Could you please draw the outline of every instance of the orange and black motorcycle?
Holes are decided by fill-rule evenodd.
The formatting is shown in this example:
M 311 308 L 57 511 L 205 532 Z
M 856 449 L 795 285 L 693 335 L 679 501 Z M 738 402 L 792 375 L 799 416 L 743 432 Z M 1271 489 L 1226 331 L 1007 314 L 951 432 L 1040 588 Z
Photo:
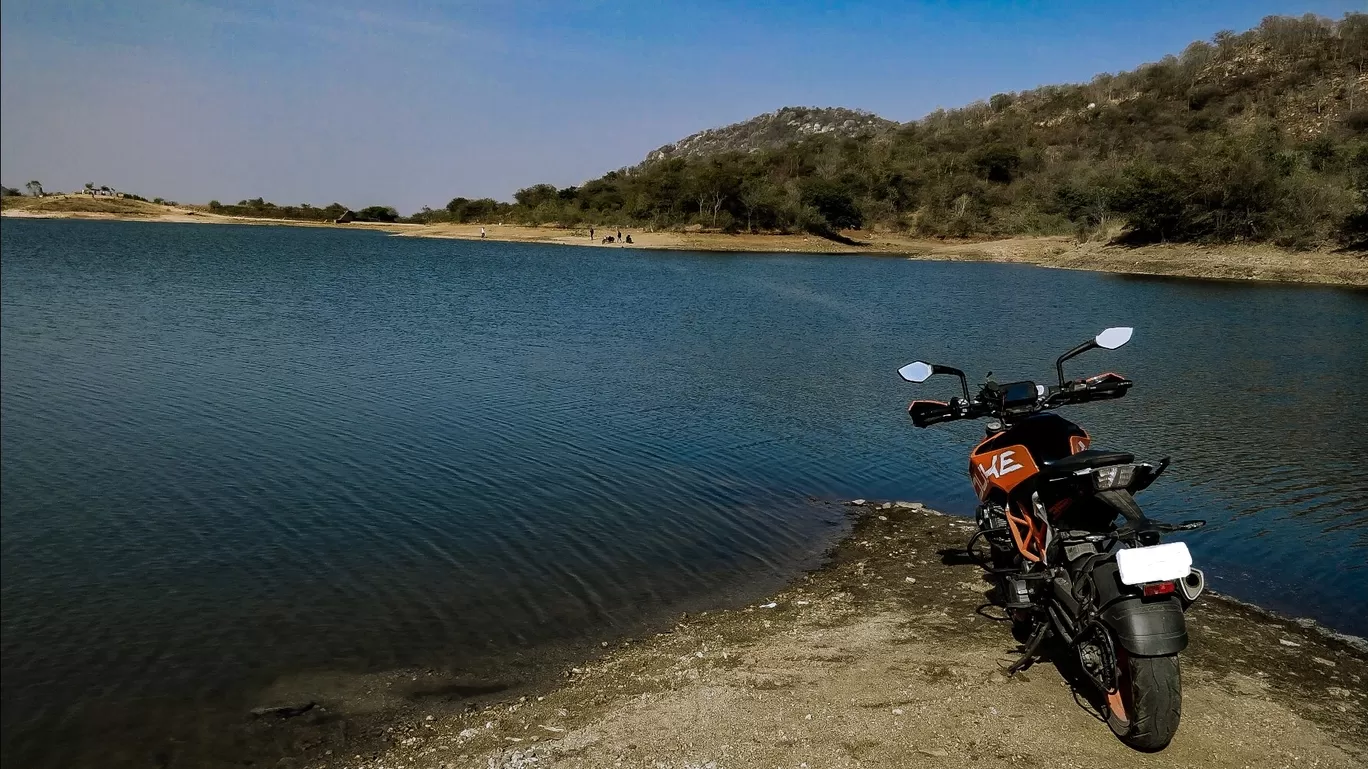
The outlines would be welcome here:
M 1178 655 L 1188 643 L 1184 612 L 1205 588 L 1203 572 L 1193 568 L 1188 547 L 1180 542 L 1160 543 L 1161 533 L 1199 529 L 1204 521 L 1165 524 L 1147 519 L 1133 496 L 1151 485 L 1169 464 L 1169 459 L 1137 463 L 1131 453 L 1093 449 L 1087 431 L 1052 412 L 1060 406 L 1123 398 L 1133 383 L 1119 374 L 1106 373 L 1080 380 L 1065 380 L 1064 362 L 1095 348 L 1116 349 L 1131 340 L 1131 328 L 1109 328 L 1056 360 L 1057 385 L 1038 385 L 1030 380 L 1000 385 L 990 379 L 973 398 L 962 370 L 918 361 L 898 370 L 904 380 L 921 383 L 937 373 L 958 377 L 963 395 L 948 402 L 917 400 L 908 409 L 915 426 L 924 427 L 953 420 L 987 418 L 986 437 L 970 451 L 969 476 L 978 497 L 977 528 L 966 549 L 991 575 L 996 600 L 1010 616 L 1025 653 L 1008 670 L 1013 674 L 1032 663 L 1048 639 L 1071 662 L 1076 654 L 1079 672 L 1097 688 L 1097 701 L 1115 735 L 1135 749 L 1157 752 L 1169 744 L 1180 723 L 1181 697 Z

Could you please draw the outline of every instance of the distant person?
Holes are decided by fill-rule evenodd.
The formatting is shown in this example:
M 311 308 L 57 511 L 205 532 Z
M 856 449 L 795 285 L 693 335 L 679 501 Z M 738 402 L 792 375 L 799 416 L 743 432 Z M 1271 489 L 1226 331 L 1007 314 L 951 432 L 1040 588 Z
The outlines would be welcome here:
M 589 237 L 591 241 L 594 239 L 595 230 L 593 226 L 590 226 L 589 231 Z
M 625 243 L 628 244 L 633 244 L 633 242 L 632 238 L 630 234 L 628 234 L 625 239 Z
M 486 237 L 486 231 L 485 227 L 482 226 L 480 229 L 480 236 L 482 239 Z
M 617 233 L 617 240 L 620 241 L 624 238 L 623 237 L 622 232 L 620 228 L 618 228 Z

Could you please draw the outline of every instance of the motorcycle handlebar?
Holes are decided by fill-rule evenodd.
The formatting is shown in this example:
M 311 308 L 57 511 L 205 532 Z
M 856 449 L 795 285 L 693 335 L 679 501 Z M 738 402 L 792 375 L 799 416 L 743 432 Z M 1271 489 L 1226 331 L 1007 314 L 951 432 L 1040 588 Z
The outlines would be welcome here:
M 1066 405 L 1118 398 L 1123 396 L 1133 383 L 1118 374 L 1109 373 L 1048 388 L 1043 396 L 1029 406 L 1008 408 L 983 398 L 986 389 L 970 402 L 956 397 L 948 402 L 914 400 L 907 409 L 915 426 L 924 428 L 940 423 L 962 419 L 974 419 L 987 416 L 1000 418 L 1025 415 Z

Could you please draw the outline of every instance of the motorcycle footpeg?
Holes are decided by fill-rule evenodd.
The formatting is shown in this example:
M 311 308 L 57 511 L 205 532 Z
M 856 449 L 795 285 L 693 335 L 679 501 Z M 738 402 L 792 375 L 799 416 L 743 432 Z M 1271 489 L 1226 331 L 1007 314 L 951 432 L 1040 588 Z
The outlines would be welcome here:
M 1006 601 L 1004 605 L 1007 610 L 1028 609 L 1033 606 L 1026 580 L 1013 577 L 1006 577 L 1003 581 L 1003 590 Z

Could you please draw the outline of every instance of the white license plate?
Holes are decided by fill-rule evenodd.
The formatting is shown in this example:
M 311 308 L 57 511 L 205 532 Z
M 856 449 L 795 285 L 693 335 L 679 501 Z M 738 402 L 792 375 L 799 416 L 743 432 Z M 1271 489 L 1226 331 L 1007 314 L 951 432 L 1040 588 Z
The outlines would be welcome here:
M 1186 544 L 1181 542 L 1174 542 L 1153 546 L 1122 549 L 1117 552 L 1116 558 L 1121 580 L 1125 585 L 1136 585 L 1153 582 L 1176 580 L 1187 576 L 1192 569 L 1192 558 Z

